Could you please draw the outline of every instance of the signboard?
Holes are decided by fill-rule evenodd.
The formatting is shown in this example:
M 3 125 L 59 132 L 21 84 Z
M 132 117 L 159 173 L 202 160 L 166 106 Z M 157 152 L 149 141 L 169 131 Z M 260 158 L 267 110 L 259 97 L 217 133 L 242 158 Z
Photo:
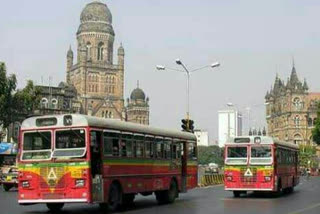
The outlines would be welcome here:
M 0 142 L 0 155 L 11 154 L 17 154 L 17 144 L 11 143 Z

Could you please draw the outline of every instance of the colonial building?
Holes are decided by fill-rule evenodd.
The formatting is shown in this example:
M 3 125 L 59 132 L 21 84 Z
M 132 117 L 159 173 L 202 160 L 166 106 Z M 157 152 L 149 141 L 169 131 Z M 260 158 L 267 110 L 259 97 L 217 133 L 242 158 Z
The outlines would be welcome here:
M 117 64 L 114 64 L 113 53 L 115 35 L 112 24 L 112 15 L 107 5 L 101 2 L 95 1 L 86 5 L 81 14 L 80 19 L 80 25 L 77 32 L 77 58 L 74 64 L 74 55 L 70 47 L 67 56 L 66 80 L 68 84 L 72 85 L 77 89 L 78 97 L 81 101 L 84 113 L 95 116 L 125 120 L 124 93 L 124 48 L 120 45 L 117 52 Z
M 125 68 L 124 64 L 125 52 L 121 43 L 117 51 L 117 63 L 114 63 L 114 46 L 115 34 L 112 24 L 112 15 L 107 5 L 99 1 L 95 1 L 86 5 L 80 16 L 80 24 L 76 35 L 77 41 L 77 56 L 75 60 L 71 45 L 67 51 L 66 76 L 66 83 L 62 83 L 57 87 L 42 86 L 42 98 L 38 112 L 41 114 L 57 114 L 71 112 L 86 114 L 94 116 L 122 120 L 126 120 L 137 123 L 145 124 L 149 124 L 149 98 L 145 98 L 145 94 L 139 87 L 133 91 L 126 107 L 124 101 L 124 86 Z
M 320 93 L 310 92 L 306 80 L 300 81 L 297 75 L 296 69 L 293 62 L 291 74 L 286 83 L 277 76 L 276 75 L 275 81 L 270 91 L 268 91 L 265 97 L 266 104 L 266 117 L 268 129 L 268 135 L 276 137 L 282 140 L 293 142 L 296 144 L 313 144 L 311 132 L 314 126 L 317 115 L 317 104 L 320 99 Z
M 136 89 L 135 87 L 130 96 L 130 100 L 128 97 L 127 102 L 127 121 L 137 123 L 148 125 L 149 125 L 149 99 L 148 97 L 146 98 L 145 94 L 142 89 L 139 88 L 139 82 Z
M 77 92 L 75 88 L 71 85 L 69 85 L 63 82 L 61 82 L 58 87 L 46 86 L 35 86 L 40 89 L 41 94 L 39 95 L 41 96 L 39 108 L 35 110 L 34 114 L 39 115 L 58 114 L 75 113 L 80 113 L 81 111 L 81 104 L 77 99 Z

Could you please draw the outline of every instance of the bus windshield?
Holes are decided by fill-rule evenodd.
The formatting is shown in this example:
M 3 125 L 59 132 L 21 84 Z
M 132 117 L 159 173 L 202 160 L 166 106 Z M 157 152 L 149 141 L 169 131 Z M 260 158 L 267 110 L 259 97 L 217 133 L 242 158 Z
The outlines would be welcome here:
M 73 130 L 75 129 L 70 129 L 68 130 L 57 130 L 55 136 L 55 149 L 53 153 L 53 157 L 57 158 L 60 157 L 82 157 L 84 156 L 86 151 L 85 136 L 85 130 L 83 129 L 79 129 Z
M 228 147 L 227 150 L 227 154 L 226 163 L 229 164 L 246 164 L 247 162 L 247 147 Z
M 42 131 L 40 132 L 30 132 L 24 133 L 23 143 L 22 160 L 47 160 L 51 158 L 51 132 L 49 131 Z
M 272 158 L 271 147 L 269 146 L 253 146 L 255 147 L 251 147 L 251 154 L 250 163 L 255 164 L 270 164 L 272 162 Z

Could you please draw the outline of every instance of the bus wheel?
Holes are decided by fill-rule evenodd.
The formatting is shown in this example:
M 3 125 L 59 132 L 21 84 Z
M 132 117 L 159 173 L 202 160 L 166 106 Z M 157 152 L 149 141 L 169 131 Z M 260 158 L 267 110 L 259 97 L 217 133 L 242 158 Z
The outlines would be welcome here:
M 174 202 L 176 198 L 178 193 L 177 193 L 178 191 L 176 182 L 173 180 L 172 179 L 169 190 L 159 191 L 155 192 L 156 198 L 159 204 L 173 203 Z
M 65 203 L 48 203 L 46 204 L 48 209 L 52 212 L 58 212 L 63 208 L 64 204 Z
M 241 192 L 239 191 L 233 191 L 234 198 L 235 197 L 237 198 L 240 197 Z
M 109 194 L 108 206 L 109 210 L 114 211 L 118 210 L 120 207 L 122 203 L 122 193 L 120 188 L 118 184 L 112 183 L 110 187 Z
M 284 191 L 282 187 L 281 180 L 278 181 L 278 182 L 276 194 L 278 196 L 280 196 L 283 192 Z
M 123 199 L 122 203 L 124 206 L 128 206 L 132 205 L 135 197 L 135 194 L 125 194 L 123 195 Z
M 3 183 L 3 187 L 4 191 L 8 192 L 12 187 L 12 185 L 4 184 Z

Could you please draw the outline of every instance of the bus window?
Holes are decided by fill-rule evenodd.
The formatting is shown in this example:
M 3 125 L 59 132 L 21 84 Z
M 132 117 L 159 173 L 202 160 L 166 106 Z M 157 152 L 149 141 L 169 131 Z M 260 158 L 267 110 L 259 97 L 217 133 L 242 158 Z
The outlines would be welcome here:
M 165 139 L 164 146 L 164 150 L 165 158 L 167 159 L 171 159 L 171 147 L 172 141 L 169 139 Z
M 45 132 L 30 132 L 24 133 L 23 148 L 23 152 L 22 159 L 25 160 L 31 160 L 50 159 L 51 157 L 51 132 L 47 131 Z
M 151 149 L 151 145 L 152 145 L 150 141 L 146 141 L 145 144 L 145 150 L 146 158 L 150 158 Z
M 144 157 L 144 136 L 134 136 L 135 142 L 135 156 L 139 158 Z
M 119 134 L 117 133 L 109 133 L 105 132 L 104 135 L 104 155 L 107 156 L 119 156 Z
M 150 137 L 146 137 L 145 142 L 146 149 L 145 147 L 146 157 L 149 158 L 153 158 L 154 156 L 154 138 Z
M 177 159 L 177 145 L 176 144 L 172 144 L 171 148 L 172 154 L 172 159 Z
M 121 156 L 126 157 L 133 157 L 133 136 L 131 135 L 126 134 L 122 134 L 121 139 Z
M 196 147 L 194 143 L 188 143 L 188 157 L 190 160 L 195 159 L 196 159 Z
M 161 159 L 164 157 L 164 148 L 163 139 L 161 138 L 157 138 L 155 139 L 156 149 L 156 158 Z

